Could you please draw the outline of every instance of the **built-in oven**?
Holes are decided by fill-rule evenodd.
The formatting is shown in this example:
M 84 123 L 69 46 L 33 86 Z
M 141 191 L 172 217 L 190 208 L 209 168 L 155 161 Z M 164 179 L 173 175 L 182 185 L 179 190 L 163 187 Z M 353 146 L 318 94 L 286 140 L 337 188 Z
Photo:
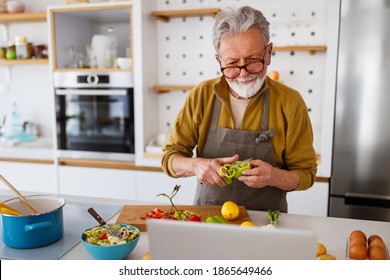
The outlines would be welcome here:
M 87 158 L 133 161 L 135 152 L 134 141 L 134 102 L 133 79 L 131 73 L 127 72 L 97 73 L 73 72 L 60 72 L 54 74 L 56 109 L 57 148 L 60 157 Z

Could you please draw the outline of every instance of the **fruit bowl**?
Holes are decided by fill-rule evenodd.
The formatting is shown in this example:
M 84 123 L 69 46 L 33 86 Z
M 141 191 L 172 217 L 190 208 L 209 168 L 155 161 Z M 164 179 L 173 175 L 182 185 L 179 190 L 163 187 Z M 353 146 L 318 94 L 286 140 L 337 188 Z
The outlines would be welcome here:
M 136 234 L 135 238 L 125 243 L 113 245 L 104 245 L 104 246 L 97 244 L 93 244 L 86 241 L 87 237 L 86 232 L 96 228 L 102 227 L 98 226 L 91 228 L 87 229 L 81 234 L 80 238 L 83 245 L 85 249 L 94 259 L 99 260 L 120 260 L 124 259 L 132 253 L 138 243 L 141 234 L 138 228 L 127 224 L 117 224 L 121 226 L 129 228 Z

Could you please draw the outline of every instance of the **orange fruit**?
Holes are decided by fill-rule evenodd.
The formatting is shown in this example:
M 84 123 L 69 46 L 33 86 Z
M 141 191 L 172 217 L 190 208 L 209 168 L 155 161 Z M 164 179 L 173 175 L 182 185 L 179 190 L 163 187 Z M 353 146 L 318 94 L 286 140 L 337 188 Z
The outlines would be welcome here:
M 361 244 L 356 244 L 352 246 L 351 246 L 349 250 L 349 258 L 352 259 L 359 260 L 363 260 L 367 258 L 368 252 L 367 248 L 365 245 Z
M 272 79 L 276 81 L 279 81 L 280 76 L 278 71 L 270 71 L 267 75 Z
M 370 246 L 368 252 L 368 258 L 371 260 L 387 260 L 388 257 L 386 252 L 386 248 L 379 246 Z

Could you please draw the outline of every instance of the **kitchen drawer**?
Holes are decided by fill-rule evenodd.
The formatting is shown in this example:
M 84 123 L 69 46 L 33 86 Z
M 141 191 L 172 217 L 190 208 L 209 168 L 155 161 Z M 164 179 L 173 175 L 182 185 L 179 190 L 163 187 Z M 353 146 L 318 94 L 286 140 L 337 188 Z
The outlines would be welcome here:
M 5 162 L 0 162 L 0 168 L 2 176 L 6 178 L 12 185 L 20 191 L 29 191 L 38 192 L 53 193 L 57 193 L 57 183 L 55 165 L 53 164 L 34 163 L 12 162 Z M 0 184 L 1 189 L 8 188 L 4 184 Z
M 288 211 L 289 214 L 299 214 L 306 215 L 319 216 L 326 217 L 328 210 L 328 204 L 329 184 L 324 182 L 316 182 L 310 189 L 303 191 L 293 191 L 287 193 Z
M 58 166 L 59 189 L 61 194 L 65 194 L 87 196 L 107 198 L 132 200 L 135 199 L 136 188 L 135 179 L 135 171 L 111 169 L 67 166 Z

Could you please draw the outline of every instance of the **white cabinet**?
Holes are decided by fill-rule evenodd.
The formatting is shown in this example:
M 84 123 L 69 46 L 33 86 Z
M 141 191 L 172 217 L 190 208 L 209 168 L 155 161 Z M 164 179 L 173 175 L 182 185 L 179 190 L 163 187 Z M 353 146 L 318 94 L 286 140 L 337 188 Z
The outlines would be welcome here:
M 310 189 L 303 191 L 295 191 L 287 193 L 288 209 L 288 214 L 299 214 L 306 215 L 319 216 L 326 217 L 328 210 L 328 204 L 329 184 L 322 182 L 316 182 Z
M 168 176 L 164 173 L 160 172 L 147 172 L 141 171 L 136 173 L 136 177 L 137 195 L 136 199 L 140 201 L 147 201 L 159 203 L 169 203 L 169 200 L 165 197 L 161 196 L 157 197 L 158 194 L 162 193 L 171 194 L 175 185 L 179 185 L 181 186 L 180 190 L 174 198 L 174 204 L 192 205 L 194 201 L 196 186 L 196 177 L 180 178 L 176 179 Z
M 17 162 L 0 162 L 0 168 L 2 176 L 5 178 L 20 191 L 42 192 L 47 193 L 57 193 L 57 182 L 55 168 L 55 164 L 28 163 Z M 0 184 L 1 189 L 8 188 L 4 184 Z
M 97 168 L 84 167 L 58 166 L 59 188 L 59 192 L 62 194 L 76 195 L 97 197 L 118 199 L 133 200 L 135 199 L 136 190 L 135 177 L 135 171 Z

